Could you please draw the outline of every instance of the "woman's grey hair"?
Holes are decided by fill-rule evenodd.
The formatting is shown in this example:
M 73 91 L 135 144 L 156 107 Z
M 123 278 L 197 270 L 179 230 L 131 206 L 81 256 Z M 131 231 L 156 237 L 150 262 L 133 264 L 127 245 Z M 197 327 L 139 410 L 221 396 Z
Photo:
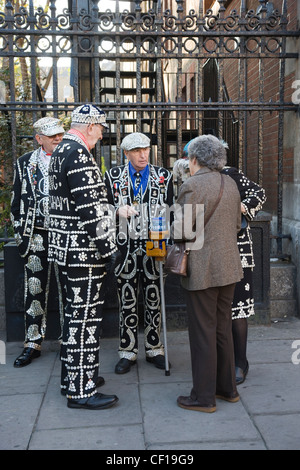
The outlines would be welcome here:
M 213 170 L 221 171 L 226 164 L 227 160 L 226 150 L 222 142 L 216 137 L 212 135 L 203 135 L 193 139 L 188 147 L 188 156 L 190 160 L 196 158 L 199 165 L 207 167 Z

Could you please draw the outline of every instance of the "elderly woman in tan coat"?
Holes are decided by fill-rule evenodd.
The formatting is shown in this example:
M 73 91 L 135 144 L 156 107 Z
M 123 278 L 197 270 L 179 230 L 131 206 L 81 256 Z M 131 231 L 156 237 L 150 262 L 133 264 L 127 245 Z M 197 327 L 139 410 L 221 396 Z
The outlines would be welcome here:
M 216 409 L 216 398 L 232 402 L 239 401 L 239 396 L 236 388 L 234 355 L 232 335 L 232 315 L 231 308 L 235 285 L 243 276 L 241 263 L 237 245 L 237 234 L 240 229 L 241 214 L 240 210 L 241 204 L 239 192 L 234 181 L 229 177 L 220 173 L 226 162 L 226 152 L 220 140 L 211 135 L 204 135 L 194 139 L 190 144 L 188 149 L 189 165 L 191 176 L 181 187 L 177 203 L 181 207 L 183 217 L 175 213 L 175 221 L 173 226 L 174 238 L 178 238 L 178 229 L 183 230 L 182 239 L 191 239 L 191 235 L 184 224 L 189 218 L 183 215 L 191 209 L 192 228 L 196 231 L 196 241 L 188 244 L 190 251 L 188 259 L 188 276 L 182 279 L 182 285 L 186 292 L 193 385 L 190 396 L 179 396 L 177 402 L 179 406 L 186 409 L 213 413 Z M 217 207 L 214 207 L 219 195 L 220 197 Z M 202 218 L 199 208 L 203 208 Z

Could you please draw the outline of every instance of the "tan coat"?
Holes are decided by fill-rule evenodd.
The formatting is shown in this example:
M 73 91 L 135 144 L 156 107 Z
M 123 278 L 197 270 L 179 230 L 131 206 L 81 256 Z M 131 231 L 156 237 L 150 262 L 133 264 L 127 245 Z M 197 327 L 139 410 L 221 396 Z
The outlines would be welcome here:
M 241 215 L 241 204 L 239 192 L 236 184 L 228 175 L 224 175 L 224 188 L 222 197 L 219 204 L 204 230 L 204 241 L 201 249 L 191 250 L 188 260 L 188 278 L 182 278 L 182 286 L 188 290 L 201 290 L 211 287 L 224 286 L 237 282 L 243 277 L 243 273 L 237 243 L 237 234 L 240 229 Z M 221 182 L 221 176 L 219 172 L 202 167 L 181 186 L 177 202 L 182 208 L 186 204 L 204 204 L 204 217 L 210 213 L 218 196 Z

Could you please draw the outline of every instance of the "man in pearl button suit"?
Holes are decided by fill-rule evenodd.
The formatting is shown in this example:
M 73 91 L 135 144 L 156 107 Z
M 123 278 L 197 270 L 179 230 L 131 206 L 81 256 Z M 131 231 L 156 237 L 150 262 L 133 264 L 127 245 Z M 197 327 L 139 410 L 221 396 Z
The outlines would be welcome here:
M 136 362 L 138 351 L 138 286 L 143 291 L 144 303 L 144 344 L 146 359 L 159 369 L 165 369 L 164 347 L 160 340 L 161 322 L 161 306 L 159 268 L 156 259 L 146 255 L 146 245 L 152 225 L 152 217 L 165 217 L 168 225 L 170 213 L 169 209 L 174 205 L 172 174 L 166 169 L 149 163 L 150 149 L 150 138 L 142 133 L 136 132 L 128 135 L 122 140 L 121 146 L 128 160 L 125 165 L 115 167 L 105 173 L 105 180 L 108 191 L 108 201 L 114 207 L 117 220 L 117 234 L 116 241 L 121 254 L 121 262 L 116 268 L 117 282 L 120 305 L 120 327 L 119 360 L 115 368 L 115 374 L 126 374 Z
M 47 261 L 49 220 L 48 207 L 49 196 L 48 169 L 52 153 L 57 144 L 61 142 L 65 130 L 58 119 L 51 117 L 45 117 L 36 121 L 33 126 L 36 134 L 35 138 L 39 145 L 37 149 L 21 156 L 17 161 L 15 166 L 11 208 L 11 219 L 13 224 L 15 239 L 20 256 L 24 259 L 24 300 L 25 322 L 25 339 L 23 352 L 17 358 L 14 363 L 14 367 L 18 368 L 28 366 L 33 359 L 38 358 L 41 354 L 42 343 L 46 333 L 47 313 L 47 308 L 50 284 L 50 277 L 53 263 Z M 59 295 L 59 305 L 61 326 L 63 319 L 63 303 L 62 298 L 64 293 L 61 289 L 58 270 L 55 269 Z
M 119 399 L 114 395 L 105 395 L 97 392 L 97 387 L 103 383 L 98 377 L 99 359 L 99 340 L 105 289 L 105 281 L 108 263 L 116 255 L 115 232 L 107 200 L 107 193 L 100 170 L 90 151 L 102 137 L 107 126 L 105 113 L 99 108 L 91 104 L 86 104 L 76 108 L 72 114 L 71 128 L 53 154 L 49 174 L 50 198 L 50 220 L 49 259 L 57 264 L 64 277 L 67 293 L 67 297 L 61 354 L 62 369 L 61 376 L 61 393 L 67 396 L 67 404 L 69 408 L 103 409 L 114 405 Z

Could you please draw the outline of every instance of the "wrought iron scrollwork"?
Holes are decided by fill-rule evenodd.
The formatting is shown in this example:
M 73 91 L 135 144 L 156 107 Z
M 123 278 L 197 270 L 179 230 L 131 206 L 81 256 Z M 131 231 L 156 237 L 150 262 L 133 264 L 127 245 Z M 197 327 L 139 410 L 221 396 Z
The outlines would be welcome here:
M 156 28 L 155 20 L 156 18 L 155 11 L 152 9 L 151 8 L 148 12 L 148 13 L 142 15 L 141 20 L 142 18 L 142 22 L 141 27 L 143 31 L 154 31 Z
M 204 29 L 207 30 L 216 30 L 219 26 L 218 15 L 212 13 L 214 12 L 210 9 L 208 9 L 204 17 L 205 22 Z
M 70 17 L 71 15 L 69 10 L 67 9 L 63 9 L 63 13 L 58 15 L 57 18 L 57 28 L 61 30 L 68 29 L 70 29 Z
M 136 17 L 132 12 L 131 14 L 128 10 L 124 10 L 124 11 L 121 17 L 122 21 L 122 22 L 121 26 L 122 30 L 129 30 L 134 31 L 136 27 Z
M 86 9 L 81 9 L 79 13 L 79 19 L 80 17 L 79 25 L 79 29 L 85 31 L 91 31 L 93 28 L 94 27 L 92 15 L 88 13 Z
M 105 31 L 110 31 L 114 28 L 113 15 L 113 14 L 108 8 L 104 13 L 100 13 L 99 16 L 99 26 L 100 30 Z
M 167 10 L 163 13 L 164 19 L 164 24 L 163 29 L 166 31 L 174 31 L 176 28 L 176 16 L 171 13 L 171 10 Z
M 14 15 L 15 24 L 17 28 L 27 28 L 28 26 L 28 14 L 26 8 L 22 7 L 20 7 L 19 12 Z
M 46 53 L 50 56 L 60 54 L 66 57 L 71 55 L 75 47 L 79 57 L 96 54 L 115 57 L 118 52 L 141 57 L 158 54 L 174 57 L 201 57 L 236 56 L 242 52 L 253 55 L 266 54 L 282 54 L 282 42 L 279 37 L 282 30 L 286 31 L 287 19 L 285 6 L 281 14 L 276 8 L 272 11 L 267 8 L 267 2 L 260 0 L 260 9 L 245 11 L 243 1 L 240 12 L 234 9 L 226 13 L 224 2 L 219 0 L 219 11 L 213 8 L 203 12 L 203 2 L 199 1 L 199 8 L 184 12 L 182 0 L 177 0 L 177 10 L 161 10 L 161 1 L 157 2 L 156 9 L 152 8 L 145 12 L 142 6 L 144 2 L 136 1 L 133 10 L 113 11 L 109 9 L 99 11 L 98 0 L 92 0 L 91 10 L 83 9 L 72 13 L 66 8 L 59 10 L 57 0 L 51 0 L 49 10 L 39 7 L 33 9 L 33 1 L 29 2 L 29 8 L 22 7 L 15 11 L 10 0 L 6 4 L 5 12 L 0 12 L 0 51 L 7 51 L 11 43 L 15 53 L 26 54 L 30 57 L 39 57 Z M 37 36 L 35 41 L 30 41 L 31 31 L 38 31 L 44 38 Z M 266 40 L 260 41 L 263 33 Z M 8 35 L 12 35 L 12 40 L 8 41 Z M 57 34 L 63 35 L 64 40 Z
M 198 18 L 195 10 L 193 9 L 189 11 L 189 12 L 185 18 L 185 23 L 183 27 L 183 30 L 190 31 L 192 31 L 196 29 L 197 27 L 197 22 Z
M 21 7 L 15 13 L 11 2 L 7 2 L 5 12 L 0 12 L 0 29 L 25 29 L 29 27 L 41 30 L 58 29 L 73 30 L 76 23 L 79 31 L 89 31 L 96 30 L 100 32 L 111 31 L 142 31 L 156 33 L 162 30 L 168 32 L 181 30 L 189 32 L 198 31 L 203 27 L 204 31 L 232 31 L 241 29 L 245 31 L 276 31 L 282 23 L 286 24 L 286 18 L 276 9 L 267 15 L 265 6 L 267 2 L 259 2 L 263 5 L 259 13 L 251 9 L 245 14 L 234 9 L 224 18 L 224 2 L 219 0 L 220 8 L 218 13 L 210 9 L 201 14 L 194 9 L 189 10 L 184 17 L 184 13 L 181 0 L 177 0 L 177 12 L 172 12 L 169 8 L 162 12 L 159 6 L 155 11 L 154 8 L 142 12 L 141 1 L 135 2 L 135 7 L 133 11 L 114 12 L 109 9 L 103 12 L 98 11 L 98 0 L 93 0 L 93 5 L 90 13 L 85 9 L 81 9 L 77 16 L 70 21 L 71 15 L 68 9 L 63 9 L 62 13 L 57 11 L 56 1 L 52 0 L 50 8 L 50 14 L 41 7 L 37 7 L 33 19 L 29 14 L 27 8 Z M 198 10 L 202 13 L 202 7 Z
M 170 57 L 215 57 L 238 56 L 241 52 L 255 56 L 272 54 L 280 56 L 283 52 L 281 33 L 284 29 L 286 37 L 289 33 L 286 28 L 287 22 L 286 0 L 283 0 L 282 14 L 278 9 L 271 10 L 266 1 L 260 0 L 260 7 L 256 10 L 246 11 L 244 0 L 239 13 L 236 9 L 229 11 L 225 9 L 225 1 L 219 0 L 219 9 L 210 9 L 203 11 L 203 1 L 199 0 L 199 9 L 193 8 L 185 12 L 182 0 L 176 0 L 177 9 L 162 10 L 162 1 L 155 2 L 156 6 L 146 11 L 143 7 L 144 3 L 140 0 L 135 1 L 132 10 L 114 11 L 110 9 L 101 12 L 98 7 L 98 0 L 92 0 L 90 10 L 84 9 L 73 12 L 66 8 L 58 8 L 58 0 L 51 0 L 49 8 L 33 7 L 33 1 L 30 0 L 28 8 L 22 7 L 16 11 L 10 1 L 6 2 L 5 11 L 0 12 L 0 51 L 5 54 L 14 52 L 36 58 L 41 57 L 46 53 L 49 57 L 61 54 L 65 57 L 71 56 L 75 49 L 79 57 L 92 56 L 96 54 L 114 57 L 119 53 L 140 57 L 160 55 Z M 34 41 L 29 40 L 32 31 L 39 32 Z

